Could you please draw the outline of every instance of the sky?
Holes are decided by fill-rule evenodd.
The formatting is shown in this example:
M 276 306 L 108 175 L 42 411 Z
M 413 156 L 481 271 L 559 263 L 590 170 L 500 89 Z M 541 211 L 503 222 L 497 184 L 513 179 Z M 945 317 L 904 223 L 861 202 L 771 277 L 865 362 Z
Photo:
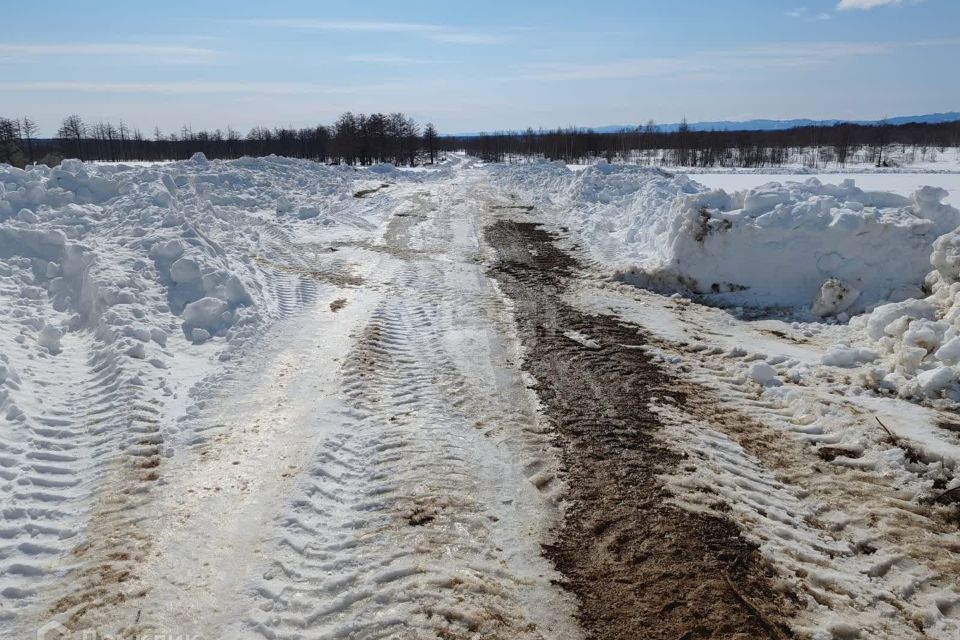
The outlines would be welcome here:
M 256 125 L 298 127 L 331 123 L 340 112 L 403 111 L 421 123 L 432 121 L 442 133 L 566 126 L 596 126 L 679 121 L 812 118 L 871 119 L 960 109 L 960 83 L 956 82 L 960 50 L 960 2 L 953 0 L 549 0 L 463 2 L 447 0 L 365 1 L 249 0 L 49 0 L 45 2 L 11 2 L 3 9 L 5 28 L 0 36 L 0 117 L 32 117 L 43 135 L 52 135 L 64 117 L 74 112 L 88 122 L 123 122 L 144 132 L 231 127 L 244 133 Z

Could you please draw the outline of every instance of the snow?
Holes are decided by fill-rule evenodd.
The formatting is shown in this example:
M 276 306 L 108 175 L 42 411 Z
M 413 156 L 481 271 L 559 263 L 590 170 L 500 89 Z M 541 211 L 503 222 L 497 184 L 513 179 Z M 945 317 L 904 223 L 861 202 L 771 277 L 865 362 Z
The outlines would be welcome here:
M 777 371 L 773 366 L 765 362 L 756 362 L 749 367 L 748 376 L 755 382 L 763 386 L 775 386 L 780 384 Z
M 596 350 L 602 348 L 599 343 L 580 332 L 572 330 L 567 330 L 563 335 L 575 342 L 589 349 Z
M 936 238 L 960 225 L 960 211 L 942 203 L 947 191 L 923 186 L 907 197 L 884 191 L 864 191 L 852 179 L 829 185 L 812 176 L 801 182 L 770 182 L 742 191 L 709 190 L 685 176 L 629 165 L 610 165 L 603 161 L 575 173 L 559 162 L 491 168 L 505 189 L 522 193 L 526 199 L 557 212 L 554 220 L 571 228 L 592 259 L 616 272 L 625 281 L 653 288 L 688 291 L 722 303 L 805 308 L 820 316 L 859 312 L 920 285 L 929 270 L 930 248 Z
M 916 399 L 960 401 L 960 369 L 943 369 L 960 365 L 960 323 L 960 212 L 947 202 L 955 174 L 823 176 L 836 184 L 801 175 L 799 181 L 755 173 L 709 176 L 712 184 L 722 188 L 708 189 L 685 176 L 629 165 L 610 165 L 602 161 L 574 172 L 558 162 L 490 168 L 504 189 L 537 204 L 554 223 L 568 228 L 572 240 L 594 263 L 624 282 L 658 291 L 680 291 L 704 301 L 729 305 L 785 308 L 796 317 L 850 323 L 850 330 L 818 359 L 820 365 L 854 370 L 856 380 L 851 385 Z M 854 179 L 881 186 L 900 180 L 901 192 L 863 190 Z
M 833 346 L 825 353 L 821 359 L 822 364 L 829 366 L 842 367 L 851 367 L 860 364 L 869 363 L 874 361 L 879 357 L 877 353 L 868 349 L 858 348 L 851 348 L 843 344 Z
M 955 413 L 960 405 L 960 235 L 953 174 L 762 175 L 758 174 L 700 176 L 710 187 L 653 169 L 599 164 L 575 169 L 544 163 L 517 167 L 488 167 L 505 199 L 535 205 L 534 211 L 563 237 L 563 245 L 580 258 L 588 275 L 565 298 L 586 312 L 609 314 L 636 325 L 647 335 L 650 358 L 671 367 L 678 376 L 716 393 L 712 401 L 734 414 L 731 422 L 702 409 L 687 415 L 673 402 L 654 407 L 665 420 L 675 420 L 675 430 L 663 436 L 666 446 L 680 446 L 690 464 L 663 477 L 678 506 L 699 511 L 722 505 L 807 602 L 797 629 L 812 637 L 913 637 L 920 623 L 925 637 L 955 639 L 960 629 L 955 603 L 960 602 L 951 553 L 940 553 L 941 545 L 955 545 L 955 525 L 940 526 L 926 509 L 945 489 L 960 483 L 960 441 L 955 434 Z M 768 432 L 752 436 L 746 415 Z M 933 506 L 933 511 L 956 514 L 950 507 Z M 700 304 L 722 302 L 727 306 L 711 309 Z M 763 307 L 748 313 L 741 304 Z
M 0 168 L 0 417 L 0 529 L 0 636 L 33 638 L 35 621 L 59 600 L 105 637 L 129 635 L 131 620 L 143 625 L 185 624 L 183 637 L 338 636 L 349 625 L 359 635 L 383 633 L 384 614 L 413 628 L 459 634 L 469 620 L 473 634 L 496 634 L 506 615 L 515 629 L 548 629 L 536 637 L 579 638 L 572 597 L 557 586 L 561 577 L 541 553 L 559 517 L 558 461 L 519 364 L 522 358 L 508 303 L 485 273 L 477 201 L 467 197 L 460 170 L 443 164 L 428 171 L 334 167 L 276 157 L 213 161 L 196 154 L 190 161 L 152 165 L 64 163 L 57 167 Z M 418 503 L 430 510 L 433 525 L 397 527 Z M 299 596 L 287 597 L 309 584 L 319 607 L 304 616 Z M 357 198 L 354 193 L 388 181 L 390 186 Z M 130 579 L 99 582 L 103 569 Z M 452 620 L 428 611 L 462 611 Z M 332 554 L 320 567 L 315 560 L 321 549 Z
M 839 630 L 858 629 L 862 637 L 907 638 L 917 634 L 916 620 L 922 620 L 924 637 L 952 640 L 960 630 L 958 612 L 943 602 L 960 602 L 951 553 L 940 549 L 956 544 L 956 526 L 937 524 L 924 505 L 959 480 L 960 441 L 939 423 L 950 418 L 938 411 L 894 397 L 885 397 L 851 389 L 834 366 L 852 366 L 878 354 L 830 345 L 858 335 L 846 325 L 818 325 L 770 319 L 752 321 L 737 319 L 725 310 L 674 299 L 614 282 L 582 279 L 565 300 L 589 313 L 605 313 L 640 326 L 651 346 L 646 351 L 669 366 L 680 381 L 694 382 L 697 395 L 713 391 L 694 411 L 675 402 L 657 403 L 651 407 L 670 427 L 661 437 L 665 445 L 682 450 L 686 464 L 662 476 L 673 502 L 686 510 L 731 516 L 777 570 L 781 584 L 797 593 L 805 605 L 793 628 L 800 636 L 829 639 Z M 939 372 L 929 376 L 929 384 L 942 384 L 946 374 Z M 828 356 L 838 362 L 820 364 Z
M 63 578 L 55 563 L 38 564 L 26 544 L 37 544 L 51 558 L 70 552 L 97 507 L 95 488 L 119 459 L 156 438 L 172 456 L 187 444 L 178 438 L 180 420 L 229 365 L 254 348 L 263 330 L 334 289 L 323 274 L 350 273 L 342 253 L 312 254 L 309 261 L 292 252 L 293 239 L 330 245 L 371 236 L 391 213 L 379 199 L 359 201 L 352 197 L 355 185 L 369 181 L 373 175 L 365 170 L 277 158 L 208 161 L 199 154 L 184 163 L 90 164 L 68 159 L 56 167 L 34 166 L 22 170 L 0 164 L 0 414 L 6 418 L 0 438 L 0 500 L 4 508 L 0 592 L 17 595 L 0 614 L 0 636 L 46 587 Z M 318 216 L 275 215 L 281 199 Z M 425 174 L 400 173 L 390 179 L 416 185 Z M 17 577 L 10 566 L 38 566 L 29 577 Z M 198 432 L 188 438 L 195 443 L 205 438 Z
M 811 177 L 815 177 L 825 183 L 837 183 L 851 178 L 860 188 L 871 191 L 887 191 L 906 197 L 925 186 L 931 185 L 946 190 L 948 194 L 944 200 L 946 204 L 956 207 L 960 206 L 960 166 L 958 164 L 954 173 L 898 173 L 856 172 L 825 173 L 818 171 L 803 173 L 771 173 L 765 170 L 732 172 L 717 172 L 705 173 L 698 169 L 690 169 L 684 173 L 698 182 L 712 189 L 723 189 L 729 192 L 746 190 L 771 182 L 803 182 Z
M 542 424 L 507 300 L 484 274 L 494 258 L 482 239 L 482 228 L 502 215 L 546 224 L 583 263 L 563 294 L 564 302 L 638 325 L 649 357 L 705 397 L 695 410 L 664 401 L 650 406 L 668 425 L 659 437 L 689 463 L 662 472 L 665 492 L 678 507 L 730 517 L 804 604 L 795 632 L 812 637 L 913 637 L 919 620 L 930 638 L 957 638 L 956 529 L 934 497 L 960 482 L 960 439 L 947 427 L 960 399 L 960 224 L 947 184 L 911 174 L 909 189 L 875 191 L 895 175 L 818 178 L 744 174 L 742 187 L 701 183 L 659 170 L 601 163 L 575 172 L 556 162 L 510 167 L 464 162 L 425 171 L 331 167 L 274 157 L 212 162 L 198 155 L 188 161 L 155 165 L 62 163 L 59 167 L 0 168 L 0 411 L 0 496 L 3 512 L 0 633 L 13 636 L 53 589 L 69 589 L 54 562 L 86 542 L 107 547 L 105 557 L 136 546 L 143 524 L 163 523 L 137 572 L 154 588 L 148 600 L 116 600 L 125 620 L 220 611 L 235 635 L 331 635 L 381 629 L 385 609 L 393 621 L 424 621 L 416 609 L 423 587 L 483 575 L 478 591 L 464 584 L 444 606 L 478 610 L 483 603 L 571 638 L 574 606 L 540 547 L 559 515 L 562 482 L 537 483 L 560 473 L 548 425 Z M 412 496 L 432 499 L 449 529 L 397 526 L 378 505 L 407 510 Z M 149 514 L 131 507 L 133 522 L 96 516 L 102 502 L 150 491 Z M 164 472 L 162 485 L 129 484 L 124 455 Z M 601 355 L 609 347 L 584 331 L 557 327 L 566 338 Z M 313 618 L 303 617 L 305 587 L 320 603 Z M 391 183 L 359 199 L 354 192 Z

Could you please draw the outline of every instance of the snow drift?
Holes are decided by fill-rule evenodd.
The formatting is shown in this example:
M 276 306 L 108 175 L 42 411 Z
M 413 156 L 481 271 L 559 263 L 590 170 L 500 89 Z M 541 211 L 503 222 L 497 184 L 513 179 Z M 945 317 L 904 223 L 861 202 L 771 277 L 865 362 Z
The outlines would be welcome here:
M 832 186 L 811 178 L 803 182 L 770 183 L 757 188 L 729 194 L 723 190 L 708 190 L 686 177 L 635 166 L 612 166 L 602 162 L 576 173 L 559 163 L 495 168 L 504 184 L 550 209 L 562 224 L 569 226 L 591 258 L 618 272 L 622 279 L 653 288 L 680 289 L 728 303 L 812 308 L 820 316 L 859 311 L 879 302 L 916 296 L 928 270 L 932 241 L 960 225 L 960 211 L 941 203 L 947 192 L 927 186 L 907 198 L 890 193 L 860 190 L 851 179 Z M 560 192 L 563 199 L 555 202 L 541 193 Z
M 866 384 L 905 397 L 921 399 L 945 398 L 960 403 L 960 292 L 960 228 L 938 237 L 929 260 L 934 269 L 926 276 L 926 284 L 933 295 L 878 306 L 872 312 L 850 320 L 851 327 L 862 332 L 866 341 L 878 352 L 877 361 L 866 373 Z

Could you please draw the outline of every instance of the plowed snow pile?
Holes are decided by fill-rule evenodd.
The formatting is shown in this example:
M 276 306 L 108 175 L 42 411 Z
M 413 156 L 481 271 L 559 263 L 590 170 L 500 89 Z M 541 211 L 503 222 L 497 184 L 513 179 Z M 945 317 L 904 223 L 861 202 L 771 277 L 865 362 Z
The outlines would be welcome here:
M 371 235 L 392 212 L 375 198 L 354 198 L 355 190 L 384 182 L 421 179 L 392 169 L 373 172 L 273 157 L 209 163 L 200 153 L 193 160 L 153 167 L 85 164 L 71 159 L 52 169 L 41 165 L 23 170 L 0 164 L 0 414 L 4 425 L 0 433 L 0 580 L 0 635 L 43 588 L 69 569 L 52 562 L 73 548 L 90 515 L 103 471 L 123 454 L 142 457 L 142 469 L 156 468 L 158 455 L 168 455 L 189 436 L 194 442 L 207 436 L 179 433 L 178 422 L 203 393 L 201 380 L 237 357 L 271 320 L 287 315 L 316 298 L 326 269 L 336 269 L 336 253 L 291 252 L 298 239 L 327 242 Z
M 621 273 L 623 279 L 651 287 L 685 290 L 729 303 L 810 308 L 820 316 L 860 311 L 876 303 L 916 296 L 929 268 L 931 245 L 937 237 L 960 226 L 960 211 L 941 203 L 947 192 L 927 187 L 907 198 L 890 193 L 862 191 L 849 179 L 837 185 L 823 184 L 814 177 L 803 182 L 770 183 L 754 189 L 729 194 L 722 190 L 708 190 L 687 177 L 635 166 L 612 166 L 602 162 L 576 173 L 560 163 L 494 168 L 504 186 L 543 206 L 569 228 L 592 258 Z
M 851 366 L 861 363 L 873 363 L 860 375 L 863 386 L 909 398 L 935 400 L 943 398 L 960 403 L 960 384 L 957 379 L 960 362 L 960 245 L 960 230 L 955 230 L 938 238 L 934 244 L 930 261 L 934 269 L 926 277 L 926 287 L 933 294 L 877 306 L 871 313 L 853 318 L 849 325 L 861 335 L 853 346 L 837 344 L 824 360 L 824 364 Z M 855 352 L 866 354 L 860 358 L 846 357 Z

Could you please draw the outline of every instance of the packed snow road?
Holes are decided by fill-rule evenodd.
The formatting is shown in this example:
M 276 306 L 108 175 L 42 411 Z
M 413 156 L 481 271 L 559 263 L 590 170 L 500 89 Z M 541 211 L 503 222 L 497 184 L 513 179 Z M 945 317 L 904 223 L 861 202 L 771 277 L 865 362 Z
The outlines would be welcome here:
M 277 158 L 210 163 L 201 158 L 160 167 L 88 166 L 73 162 L 56 169 L 7 170 L 0 179 L 0 281 L 4 298 L 0 351 L 0 507 L 0 631 L 5 637 L 380 638 L 956 638 L 960 632 L 960 546 L 953 493 L 960 446 L 950 406 L 858 392 L 846 373 L 820 364 L 835 341 L 849 340 L 847 325 L 747 317 L 627 286 L 599 256 L 613 250 L 595 217 L 583 229 L 567 224 L 586 188 L 542 183 L 543 168 L 529 168 L 526 178 L 459 158 L 433 171 L 336 168 Z M 644 198 L 703 195 L 688 183 L 648 171 L 639 177 L 602 170 L 583 172 L 605 200 L 637 178 Z M 887 213 L 881 234 L 932 233 L 909 215 Z M 942 220 L 952 215 L 925 203 Z M 848 186 L 836 192 L 864 199 Z

